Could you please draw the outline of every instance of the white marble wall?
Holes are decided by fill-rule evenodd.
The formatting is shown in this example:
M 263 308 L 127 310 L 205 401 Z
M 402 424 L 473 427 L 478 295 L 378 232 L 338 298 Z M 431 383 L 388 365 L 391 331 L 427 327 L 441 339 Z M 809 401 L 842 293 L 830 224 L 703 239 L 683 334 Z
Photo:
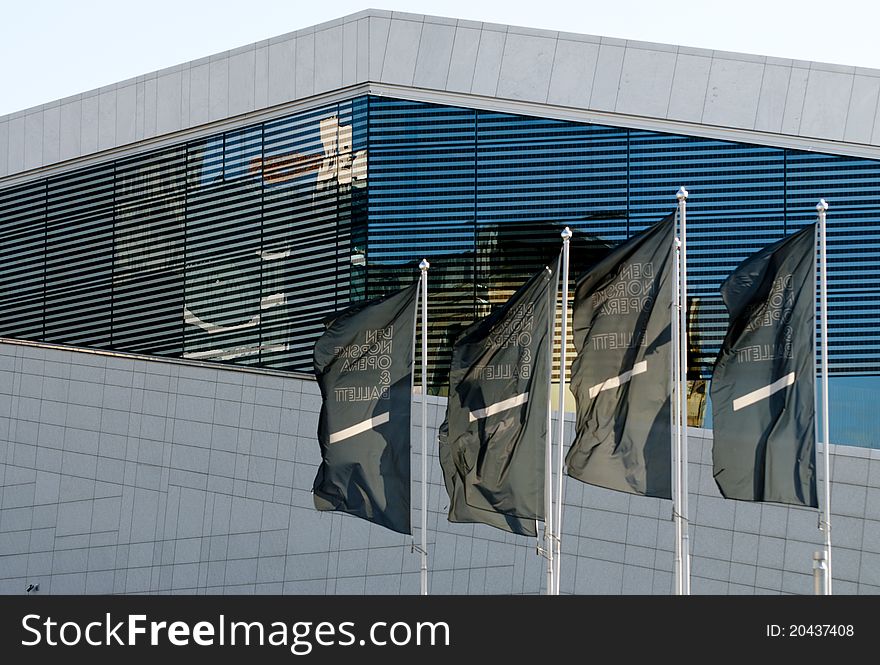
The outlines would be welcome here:
M 20 594 L 29 583 L 40 583 L 40 593 L 218 593 L 415 594 L 419 587 L 419 557 L 410 551 L 410 538 L 347 515 L 315 511 L 310 491 L 320 457 L 315 436 L 320 399 L 315 381 L 305 377 L 123 355 L 114 355 L 0 342 L 0 594 Z M 812 593 L 811 555 L 822 543 L 815 510 L 723 500 L 712 479 L 710 431 L 691 429 L 690 504 L 694 594 Z M 605 490 L 568 479 L 563 526 L 563 592 L 580 594 L 671 593 L 673 535 L 671 502 Z M 539 594 L 544 580 L 542 561 L 535 553 L 535 541 L 480 525 L 452 525 L 446 520 L 447 498 L 432 441 L 445 409 L 444 399 L 430 398 L 429 534 L 431 592 L 439 594 Z M 833 460 L 834 585 L 836 593 L 880 594 L 880 451 L 838 445 Z M 413 459 L 414 482 L 421 480 L 418 450 Z M 421 508 L 418 484 L 413 491 L 414 510 Z M 412 422 L 418 427 L 420 408 L 415 408 Z

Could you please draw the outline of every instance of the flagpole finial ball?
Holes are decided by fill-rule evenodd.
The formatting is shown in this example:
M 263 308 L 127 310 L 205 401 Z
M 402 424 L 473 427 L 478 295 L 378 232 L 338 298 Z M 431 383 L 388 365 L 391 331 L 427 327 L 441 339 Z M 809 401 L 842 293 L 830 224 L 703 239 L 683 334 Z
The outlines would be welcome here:
M 569 227 L 566 226 L 560 234 L 563 240 L 569 240 L 573 235 L 573 234 Z
M 827 211 L 828 207 L 829 207 L 827 203 L 824 199 L 820 199 L 816 206 L 816 208 L 818 212 L 822 212 Z
M 430 264 L 427 259 L 421 259 L 423 260 L 419 263 L 419 267 L 421 271 L 425 271 L 429 269 L 430 268 Z
M 678 200 L 680 201 L 682 200 L 686 200 L 688 196 L 688 191 L 683 187 L 685 186 L 681 186 L 676 195 Z

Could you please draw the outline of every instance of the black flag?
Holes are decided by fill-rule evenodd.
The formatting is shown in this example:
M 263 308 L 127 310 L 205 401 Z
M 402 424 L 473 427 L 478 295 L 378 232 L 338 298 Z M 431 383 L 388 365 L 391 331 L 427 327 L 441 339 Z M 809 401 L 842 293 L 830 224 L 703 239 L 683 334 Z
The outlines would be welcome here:
M 449 521 L 455 523 L 481 523 L 520 535 L 536 536 L 536 522 L 532 520 L 525 520 L 500 513 L 494 510 L 476 508 L 468 504 L 465 497 L 465 489 L 466 479 L 459 474 L 448 441 L 448 422 L 444 421 L 440 427 L 438 441 L 440 461 L 448 496 L 450 501 L 448 515 Z
M 567 474 L 584 482 L 620 491 L 671 499 L 670 403 L 671 399 L 671 303 L 674 278 L 674 213 L 614 249 L 607 257 L 578 279 L 574 298 L 573 321 L 574 344 L 578 354 L 571 366 L 571 389 L 577 401 L 576 436 L 566 458 Z
M 814 336 L 815 332 L 815 223 L 748 257 L 721 285 L 721 295 L 730 314 L 729 327 L 715 364 L 710 389 L 713 414 L 714 443 L 713 448 L 714 476 L 723 497 L 742 500 L 776 502 L 818 507 L 815 468 Z
M 497 312 L 463 330 L 453 346 L 446 430 L 440 433 L 440 456 L 450 495 L 450 521 L 477 521 L 525 535 L 535 535 L 535 520 L 544 518 L 544 466 L 549 386 L 549 355 L 552 338 L 550 315 L 554 310 L 558 270 L 546 268 L 526 282 Z
M 402 533 L 410 533 L 410 429 L 412 350 L 417 282 L 411 286 L 378 300 L 352 306 L 339 314 L 315 344 L 314 365 L 323 400 L 318 429 L 322 460 L 314 484 L 314 501 L 317 509 L 343 511 Z

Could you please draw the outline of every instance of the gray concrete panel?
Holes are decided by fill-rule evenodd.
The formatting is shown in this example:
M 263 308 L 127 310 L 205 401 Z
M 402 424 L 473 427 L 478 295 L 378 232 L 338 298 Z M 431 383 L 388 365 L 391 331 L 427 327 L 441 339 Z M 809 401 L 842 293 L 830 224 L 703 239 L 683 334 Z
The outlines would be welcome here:
M 781 131 L 785 134 L 799 135 L 804 110 L 805 97 L 809 72 L 806 68 L 792 68 L 790 75 L 786 97 Z
M 135 84 L 136 107 L 135 112 L 135 135 L 137 140 L 141 140 L 145 135 L 146 94 L 146 86 L 144 81 L 140 81 Z
M 873 123 L 873 129 L 871 139 L 871 143 L 874 145 L 880 144 L 880 103 L 878 103 L 878 108 Z
M 764 69 L 754 126 L 755 130 L 779 133 L 781 131 L 785 110 L 791 67 L 767 64 Z
M 597 61 L 599 48 L 598 44 L 564 39 L 560 38 L 557 42 L 547 98 L 547 103 L 575 107 L 586 107 L 589 102 L 593 78 Z
M 9 122 L 6 120 L 0 120 L 0 177 L 7 175 L 8 171 L 9 139 Z
M 753 565 L 757 563 L 758 555 L 759 537 L 755 534 L 739 532 L 733 531 L 732 538 L 731 561 L 736 562 Z
M 546 102 L 554 59 L 557 40 L 544 37 L 522 35 L 508 32 L 505 44 L 497 91 L 497 96 L 505 98 L 541 102 Z
M 342 63 L 342 73 L 341 86 L 350 86 L 359 81 L 358 74 L 359 65 L 358 60 L 360 56 L 360 47 L 358 34 L 360 24 L 366 22 L 358 21 L 351 21 L 345 23 L 342 27 L 341 51 Z
M 135 142 L 139 137 L 137 135 L 137 85 L 130 85 L 118 89 L 116 96 L 116 140 L 118 145 L 122 145 Z
M 574 594 L 621 594 L 623 586 L 623 566 L 614 563 L 587 558 L 578 558 L 576 566 L 576 574 L 574 588 Z
M 399 20 L 395 19 L 391 21 L 381 73 L 381 81 L 390 83 L 406 85 L 413 85 L 413 81 L 421 34 L 423 25 L 421 21 Z
M 27 113 L 24 119 L 24 170 L 36 168 L 43 165 L 43 112 Z
M 369 50 L 369 59 L 368 76 L 369 80 L 381 80 L 386 50 L 391 22 L 389 18 L 378 16 L 370 16 L 368 20 Z
M 343 26 L 336 26 L 315 33 L 314 55 L 315 59 L 315 87 L 314 92 L 317 94 L 337 89 L 343 85 Z
M 789 509 L 783 506 L 772 504 L 761 504 L 760 534 L 778 537 L 782 537 L 786 536 Z
M 240 115 L 255 110 L 255 71 L 256 55 L 254 50 L 248 50 L 229 57 L 228 62 L 229 90 L 229 101 L 228 112 L 230 116 Z
M 210 65 L 206 63 L 193 67 L 188 71 L 189 81 L 189 113 L 188 122 L 190 126 L 193 126 L 207 122 L 209 117 L 210 73 Z
M 880 520 L 880 490 L 876 483 L 871 482 L 866 494 L 865 517 L 869 519 Z
M 696 498 L 695 513 L 696 522 L 706 526 L 732 530 L 734 528 L 735 516 L 735 502 L 716 497 L 712 495 L 701 494 Z
M 624 56 L 616 105 L 617 112 L 635 115 L 647 115 L 659 117 L 666 117 L 676 64 L 676 53 L 632 48 L 627 48 Z
M 6 166 L 8 174 L 15 174 L 24 170 L 25 156 L 25 118 L 21 116 L 9 118 L 7 125 L 7 147 Z
M 476 28 L 458 26 L 455 31 L 446 82 L 446 89 L 455 92 L 470 92 L 474 78 L 477 56 L 480 40 L 481 31 Z
M 255 52 L 254 71 L 254 109 L 261 109 L 268 106 L 268 57 L 269 47 L 268 45 L 257 48 Z
M 842 140 L 846 129 L 847 115 L 854 82 L 852 75 L 817 70 L 811 70 L 807 84 L 800 132 L 801 136 L 824 137 L 836 140 Z M 854 123 L 853 130 L 858 131 Z
M 190 114 L 190 75 L 189 66 L 181 70 L 181 87 L 180 122 L 182 127 L 188 127 Z
M 864 462 L 868 461 L 862 458 L 837 456 L 831 455 L 831 475 L 833 484 L 844 483 L 863 486 L 868 483 L 869 465 Z
M 869 522 L 860 517 L 851 517 L 839 515 L 835 515 L 832 522 L 833 534 L 833 546 L 857 550 L 863 549 L 863 532 Z M 821 539 L 816 539 L 817 544 Z
M 313 95 L 315 91 L 315 34 L 306 34 L 298 37 L 296 41 L 295 68 L 295 98 L 301 98 Z
M 369 80 L 370 64 L 370 46 L 371 42 L 370 35 L 370 26 L 371 18 L 365 17 L 357 20 L 357 47 L 356 80 L 360 82 Z
M 715 58 L 712 63 L 710 71 L 706 98 L 702 118 L 703 123 L 729 127 L 754 128 L 761 88 L 761 81 L 764 65 L 757 63 Z
M 858 76 L 854 77 L 853 87 L 848 110 L 844 140 L 848 142 L 859 143 L 870 143 L 873 134 L 875 118 L 878 111 L 878 96 L 880 96 L 880 79 L 875 76 Z
M 157 77 L 157 104 L 156 127 L 157 134 L 163 134 L 178 131 L 182 126 L 181 110 L 182 102 L 182 79 L 185 72 L 177 71 Z
M 624 46 L 603 43 L 599 49 L 596 68 L 591 88 L 590 107 L 597 110 L 608 111 L 614 111 L 616 106 L 624 57 L 626 50 Z
M 42 142 L 42 149 L 41 164 L 51 164 L 59 161 L 60 149 L 60 106 L 53 106 L 55 107 L 46 108 L 43 113 Z
M 143 106 L 144 110 L 143 115 L 143 138 L 149 138 L 155 136 L 157 132 L 157 80 L 154 76 L 146 79 L 143 83 L 143 91 L 144 99 Z
M 742 593 L 751 593 L 750 587 L 754 588 L 756 576 L 756 566 L 738 563 L 731 563 L 730 570 L 730 581 L 732 585 L 739 585 L 742 589 Z
M 705 104 L 709 72 L 712 60 L 708 57 L 685 54 L 680 54 L 677 60 L 675 73 L 669 101 L 669 108 L 666 116 L 672 120 L 680 120 L 688 122 L 700 122 Z
M 98 94 L 98 138 L 97 151 L 106 150 L 115 147 L 116 143 L 116 95 L 115 90 L 109 90 Z
M 228 58 L 223 57 L 216 60 L 212 59 L 209 65 L 209 113 L 208 117 L 209 121 L 219 120 L 228 117 L 228 90 L 229 86 L 228 67 Z
M 863 486 L 858 486 L 841 483 L 832 483 L 831 503 L 832 513 L 837 514 L 858 517 L 864 516 L 866 512 L 866 506 L 867 488 Z
M 875 454 L 871 456 L 869 464 L 869 472 L 868 483 L 873 487 L 880 486 L 880 456 Z M 2 362 L 1 358 L 0 362 Z
M 456 35 L 456 30 L 454 26 L 425 23 L 422 29 L 414 73 L 413 84 L 417 87 L 447 89 L 447 78 L 450 67 L 453 46 Z
M 507 37 L 506 33 L 484 28 L 481 32 L 471 90 L 472 94 L 495 96 L 497 91 L 499 75 L 501 70 L 505 42 Z

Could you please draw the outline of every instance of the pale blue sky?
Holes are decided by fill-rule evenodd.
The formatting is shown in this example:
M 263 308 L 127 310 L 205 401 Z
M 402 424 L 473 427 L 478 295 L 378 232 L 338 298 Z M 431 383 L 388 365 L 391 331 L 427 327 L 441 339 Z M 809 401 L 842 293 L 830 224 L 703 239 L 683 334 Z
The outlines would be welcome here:
M 609 0 L 339 0 L 331 1 L 271 0 L 13 0 L 0 9 L 0 115 L 22 109 L 332 19 L 371 7 L 600 35 L 861 66 L 880 69 L 878 38 L 879 0 Z

